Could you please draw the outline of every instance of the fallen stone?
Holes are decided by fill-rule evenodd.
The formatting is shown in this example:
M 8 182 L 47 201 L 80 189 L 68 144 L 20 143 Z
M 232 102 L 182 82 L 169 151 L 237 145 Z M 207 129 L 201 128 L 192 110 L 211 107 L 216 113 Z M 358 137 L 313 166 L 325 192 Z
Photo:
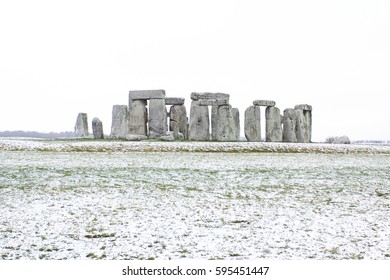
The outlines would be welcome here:
M 188 139 L 188 134 L 187 125 L 188 121 L 186 109 L 185 105 L 172 105 L 170 109 L 170 114 L 169 112 L 170 117 L 169 130 L 173 132 L 175 139 L 179 139 L 179 134 L 181 133 L 185 139 Z
M 245 113 L 244 130 L 245 136 L 248 142 L 261 142 L 261 136 L 260 115 L 260 107 L 256 106 L 251 106 L 246 109 Z
M 168 105 L 183 105 L 185 103 L 185 99 L 183 98 L 178 98 L 168 97 L 170 98 L 165 98 L 165 104 Z
M 208 107 L 204 106 L 199 106 L 199 102 L 193 100 L 191 104 L 190 114 L 189 131 L 189 138 L 190 140 L 199 141 L 206 141 L 210 140 L 210 133 L 209 128 L 210 130 L 209 112 Z
M 113 138 L 125 139 L 128 134 L 128 130 L 129 126 L 128 121 L 128 116 L 129 114 L 127 105 L 115 105 L 113 106 L 112 115 L 112 121 L 111 132 L 110 137 Z
M 263 100 L 257 100 L 253 101 L 253 103 L 254 106 L 260 106 L 273 107 L 277 104 L 276 103 L 275 101 Z
M 216 140 L 219 141 L 237 141 L 236 121 L 233 116 L 232 109 L 231 105 L 226 105 L 224 106 L 218 106 L 217 109 L 216 131 Z
M 101 121 L 97 118 L 95 117 L 92 121 L 92 125 L 93 135 L 95 139 L 104 139 L 103 125 Z
M 349 137 L 347 136 L 343 136 L 339 137 L 335 137 L 332 143 L 333 144 L 349 144 L 351 143 Z
M 175 138 L 172 132 L 167 132 L 167 134 L 163 136 L 162 135 L 160 139 L 164 141 L 174 141 L 175 139 Z
M 191 94 L 191 99 L 194 100 L 208 99 L 215 100 L 229 100 L 229 94 L 221 93 L 217 93 L 201 92 L 203 93 L 198 92 L 194 92 L 192 93 Z
M 87 114 L 85 113 L 79 113 L 77 117 L 77 118 L 75 126 L 75 137 L 88 137 L 88 123 Z
M 145 135 L 139 135 L 129 134 L 127 135 L 126 135 L 125 139 L 128 141 L 137 141 L 146 140 L 149 138 Z
M 129 105 L 132 99 L 133 100 L 143 100 L 156 99 L 160 99 L 165 98 L 165 91 L 163 90 L 139 90 L 137 91 L 129 91 Z
M 216 106 L 229 105 L 229 99 L 200 99 L 199 102 L 199 106 Z
M 167 121 L 166 112 L 165 99 L 151 99 L 149 102 L 149 121 L 148 119 L 149 132 L 148 134 L 149 138 L 158 138 L 166 134 L 167 130 Z
M 297 105 L 293 108 L 295 109 L 307 111 L 312 111 L 312 106 L 305 104 L 301 104 Z
M 147 126 L 148 114 L 146 106 L 147 106 L 147 100 L 132 100 L 129 105 L 129 134 L 138 135 L 147 135 Z
M 268 107 L 267 106 L 265 115 L 266 121 L 266 142 L 282 142 L 283 138 L 282 121 L 279 108 L 275 107 Z

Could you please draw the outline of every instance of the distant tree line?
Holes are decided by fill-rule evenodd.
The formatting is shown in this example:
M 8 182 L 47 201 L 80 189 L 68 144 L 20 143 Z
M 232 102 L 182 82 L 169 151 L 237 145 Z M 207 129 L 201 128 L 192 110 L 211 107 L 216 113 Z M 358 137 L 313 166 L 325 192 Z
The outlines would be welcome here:
M 24 131 L 18 130 L 20 131 L 6 131 L 0 132 L 0 137 L 19 137 L 38 138 L 53 139 L 57 138 L 61 138 L 74 137 L 74 132 L 67 131 L 63 132 L 53 132 L 45 133 L 33 131 Z

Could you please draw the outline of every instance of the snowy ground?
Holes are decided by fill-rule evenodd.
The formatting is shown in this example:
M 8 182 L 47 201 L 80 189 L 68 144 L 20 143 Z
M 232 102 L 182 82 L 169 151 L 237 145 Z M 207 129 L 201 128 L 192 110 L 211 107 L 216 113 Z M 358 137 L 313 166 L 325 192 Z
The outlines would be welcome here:
M 390 259 L 390 147 L 344 147 L 328 145 L 303 145 L 235 143 L 163 143 L 81 142 L 0 140 L 0 259 L 173 259 L 186 258 L 211 259 Z M 266 153 L 265 149 L 284 150 L 290 153 Z M 179 146 L 184 151 L 192 149 L 197 152 L 176 152 Z M 201 152 L 208 147 L 215 152 Z M 258 151 L 262 152 L 251 152 L 254 146 Z M 234 152 L 226 153 L 224 148 Z

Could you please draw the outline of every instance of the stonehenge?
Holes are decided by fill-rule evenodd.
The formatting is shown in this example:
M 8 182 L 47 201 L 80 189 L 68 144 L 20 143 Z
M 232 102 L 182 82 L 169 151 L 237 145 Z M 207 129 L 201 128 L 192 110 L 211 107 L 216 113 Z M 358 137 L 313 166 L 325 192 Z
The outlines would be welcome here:
M 190 114 L 188 118 L 184 98 L 178 97 L 167 97 L 165 90 L 137 90 L 128 92 L 128 105 L 114 105 L 112 109 L 112 120 L 110 138 L 131 141 L 138 141 L 150 139 L 159 139 L 165 141 L 183 140 L 200 141 L 240 141 L 240 121 L 239 110 L 230 104 L 230 95 L 225 93 L 197 92 L 192 92 L 190 96 L 191 100 Z M 265 107 L 265 142 L 311 143 L 312 133 L 312 106 L 305 104 L 300 104 L 284 110 L 282 115 L 274 100 L 255 100 L 245 111 L 244 118 L 244 136 L 248 142 L 262 142 L 261 107 Z M 76 121 L 75 132 L 76 137 L 88 137 L 87 113 L 79 113 Z M 104 139 L 103 124 L 98 118 L 94 118 L 92 122 L 93 138 L 98 139 Z
M 280 109 L 276 107 L 276 102 L 268 100 L 253 100 L 253 106 L 248 107 L 245 112 L 245 126 L 244 130 L 247 141 L 252 142 L 261 142 L 261 123 L 260 125 L 261 115 L 260 106 L 266 107 L 265 114 L 266 137 L 265 142 L 279 142 L 302 143 L 311 143 L 312 125 L 312 113 L 311 115 L 312 108 L 310 105 L 304 104 L 296 105 L 293 109 L 289 108 L 284 110 L 283 117 L 280 113 Z
M 229 103 L 229 95 L 224 93 L 194 92 L 191 95 L 192 102 L 191 103 L 189 130 L 189 139 L 196 141 L 209 141 L 211 136 L 211 140 L 220 141 L 239 141 L 239 114 L 238 109 L 232 107 Z M 210 117 L 209 110 L 208 106 L 211 106 L 211 122 Z M 211 135 L 210 132 L 210 123 L 211 125 Z

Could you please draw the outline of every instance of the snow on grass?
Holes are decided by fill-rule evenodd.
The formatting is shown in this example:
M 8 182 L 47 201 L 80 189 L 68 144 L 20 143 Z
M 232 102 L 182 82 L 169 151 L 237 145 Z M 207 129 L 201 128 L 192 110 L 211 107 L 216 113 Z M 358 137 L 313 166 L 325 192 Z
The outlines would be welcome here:
M 18 141 L 14 145 L 24 148 L 0 149 L 0 259 L 171 259 L 188 258 L 213 259 L 390 259 L 390 253 L 390 155 L 373 152 L 333 153 L 240 153 L 206 152 L 189 153 L 163 152 L 116 152 L 122 144 L 125 151 L 142 145 L 167 149 L 178 143 L 149 143 L 89 142 L 61 143 L 46 141 L 30 141 L 26 144 Z M 69 147 L 102 145 L 109 152 L 68 152 Z M 231 143 L 195 143 L 194 147 L 230 147 Z M 179 143 L 188 149 L 190 143 Z M 46 152 L 40 151 L 43 146 L 48 147 Z
M 33 139 L 27 140 L 2 138 L 0 141 L 0 151 L 47 151 L 78 152 L 132 152 L 136 151 L 151 152 L 270 152 L 293 153 L 377 153 L 390 154 L 390 145 L 348 145 L 326 144 L 273 143 L 259 142 L 171 142 L 146 141 L 136 142 L 101 140 L 99 141 L 91 139 L 79 140 L 43 140 Z

